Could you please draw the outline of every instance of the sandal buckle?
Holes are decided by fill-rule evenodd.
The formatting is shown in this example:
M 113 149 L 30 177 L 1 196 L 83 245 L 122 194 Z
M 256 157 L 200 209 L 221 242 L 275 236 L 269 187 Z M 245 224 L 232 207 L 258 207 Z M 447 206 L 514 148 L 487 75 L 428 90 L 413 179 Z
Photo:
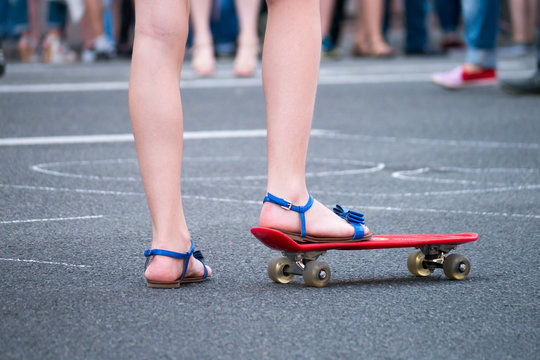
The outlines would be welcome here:
M 280 207 L 286 210 L 291 210 L 293 204 L 291 203 L 293 202 L 288 202 L 287 200 L 287 204 L 286 206 L 284 205 L 280 205 Z

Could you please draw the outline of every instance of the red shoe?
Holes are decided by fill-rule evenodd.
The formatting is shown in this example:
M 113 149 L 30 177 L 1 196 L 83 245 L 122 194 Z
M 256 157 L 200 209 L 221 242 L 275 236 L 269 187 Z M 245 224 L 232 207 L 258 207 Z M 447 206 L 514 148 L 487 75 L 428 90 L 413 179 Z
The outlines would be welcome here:
M 471 86 L 494 85 L 497 83 L 497 75 L 495 69 L 483 69 L 482 71 L 475 73 L 466 73 L 463 66 L 460 66 L 448 72 L 434 73 L 431 78 L 434 83 L 449 89 L 458 89 Z

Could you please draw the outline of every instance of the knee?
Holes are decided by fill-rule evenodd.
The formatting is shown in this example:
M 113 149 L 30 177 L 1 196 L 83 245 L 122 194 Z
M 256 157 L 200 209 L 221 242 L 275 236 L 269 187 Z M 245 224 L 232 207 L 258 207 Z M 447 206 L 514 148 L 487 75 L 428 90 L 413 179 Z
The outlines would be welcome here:
M 170 45 L 184 45 L 187 39 L 188 30 L 187 21 L 182 21 L 182 18 L 178 16 L 157 16 L 151 12 L 137 19 L 135 29 L 136 36 L 143 37 Z

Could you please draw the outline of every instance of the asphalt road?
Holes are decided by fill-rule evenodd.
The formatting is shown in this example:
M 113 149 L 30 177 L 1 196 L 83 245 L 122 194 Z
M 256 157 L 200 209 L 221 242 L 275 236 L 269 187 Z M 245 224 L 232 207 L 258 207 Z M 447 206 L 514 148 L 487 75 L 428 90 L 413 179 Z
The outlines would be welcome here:
M 450 92 L 429 83 L 429 72 L 449 69 L 459 63 L 460 57 L 445 59 L 346 60 L 323 62 L 308 163 L 310 191 L 328 207 L 338 203 L 366 212 L 368 226 L 376 233 L 480 233 L 480 240 L 457 249 L 471 260 L 472 271 L 465 281 L 450 281 L 439 271 L 426 278 L 416 278 L 407 271 L 406 260 L 411 249 L 329 252 L 323 259 L 332 266 L 332 280 L 328 288 L 307 288 L 300 277 L 287 285 L 274 284 L 266 275 L 267 262 L 279 254 L 265 247 L 250 235 L 249 229 L 256 224 L 265 188 L 264 99 L 259 77 L 240 81 L 231 76 L 231 62 L 222 61 L 215 79 L 196 79 L 187 67 L 184 72 L 183 93 L 186 132 L 183 189 L 188 223 L 197 247 L 203 251 L 215 274 L 211 281 L 170 290 L 145 289 L 142 252 L 150 244 L 150 222 L 131 139 L 127 97 L 128 63 L 119 61 L 104 64 L 57 66 L 11 64 L 0 82 L 0 268 L 0 357 L 6 359 L 143 358 L 264 358 L 483 359 L 538 359 L 540 336 L 538 235 L 540 231 L 540 98 L 510 95 L 493 86 Z M 501 78 L 525 76 L 534 63 L 531 58 L 500 60 Z M 352 175 L 342 171 L 357 169 Z

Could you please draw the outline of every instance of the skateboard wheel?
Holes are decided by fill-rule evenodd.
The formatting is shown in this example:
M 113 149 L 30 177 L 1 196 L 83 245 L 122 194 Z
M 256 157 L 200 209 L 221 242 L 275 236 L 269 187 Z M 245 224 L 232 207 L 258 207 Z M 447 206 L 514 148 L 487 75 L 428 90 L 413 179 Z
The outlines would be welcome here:
M 279 283 L 286 284 L 292 281 L 294 274 L 290 274 L 285 271 L 294 264 L 292 262 L 288 257 L 280 257 L 274 259 L 269 262 L 267 271 L 269 276 L 274 282 Z
M 424 267 L 423 263 L 425 255 L 419 250 L 410 254 L 407 260 L 407 266 L 409 271 L 413 274 L 417 276 L 424 277 L 430 275 L 431 271 Z
M 469 260 L 463 256 L 459 254 L 451 254 L 444 259 L 443 266 L 443 270 L 447 278 L 453 280 L 462 280 L 466 278 L 470 271 L 471 266 Z
M 303 271 L 303 278 L 306 285 L 316 287 L 324 287 L 330 282 L 331 273 L 329 265 L 323 262 L 319 261 L 309 261 L 306 265 Z

